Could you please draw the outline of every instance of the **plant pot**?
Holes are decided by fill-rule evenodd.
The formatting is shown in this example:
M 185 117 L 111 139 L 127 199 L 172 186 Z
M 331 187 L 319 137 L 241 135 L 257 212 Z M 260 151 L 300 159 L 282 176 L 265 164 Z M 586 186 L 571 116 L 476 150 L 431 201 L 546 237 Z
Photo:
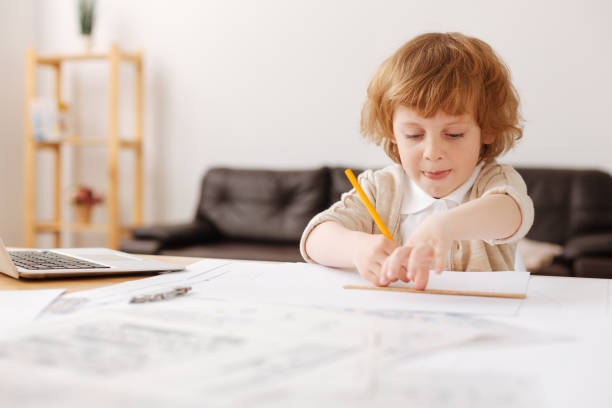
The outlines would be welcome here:
M 92 52 L 93 44 L 93 40 L 91 35 L 87 35 L 81 34 L 81 41 L 84 52 L 88 54 Z
M 89 205 L 77 205 L 75 206 L 76 212 L 76 221 L 79 223 L 87 224 L 91 223 L 92 213 L 93 206 Z

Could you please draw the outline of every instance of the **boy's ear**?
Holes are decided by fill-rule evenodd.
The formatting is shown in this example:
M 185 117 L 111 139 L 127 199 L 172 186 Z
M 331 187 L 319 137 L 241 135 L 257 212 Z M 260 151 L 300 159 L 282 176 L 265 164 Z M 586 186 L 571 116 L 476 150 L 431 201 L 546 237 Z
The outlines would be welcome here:
M 495 137 L 493 134 L 487 133 L 482 133 L 482 143 L 486 145 L 491 144 L 495 141 Z

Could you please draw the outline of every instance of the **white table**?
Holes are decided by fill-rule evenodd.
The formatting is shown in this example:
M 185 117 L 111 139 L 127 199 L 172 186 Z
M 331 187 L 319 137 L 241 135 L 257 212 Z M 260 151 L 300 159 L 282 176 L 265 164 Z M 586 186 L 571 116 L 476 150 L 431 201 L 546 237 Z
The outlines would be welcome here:
M 496 373 L 508 373 L 527 378 L 535 384 L 538 402 L 545 407 L 612 407 L 612 281 L 601 279 L 531 276 L 527 295 L 516 317 L 491 317 L 490 320 L 534 330 L 552 337 L 541 342 L 528 341 L 522 344 L 477 343 L 458 348 L 444 350 L 405 366 L 411 371 L 452 370 L 467 374 L 487 372 Z
M 488 316 L 481 319 L 494 323 L 502 323 L 512 328 L 508 336 L 501 339 L 476 341 L 407 359 L 398 363 L 391 372 L 376 365 L 376 356 L 370 359 L 370 365 L 354 367 L 366 371 L 362 377 L 372 378 L 371 384 L 355 393 L 351 391 L 318 395 L 319 388 L 306 385 L 315 384 L 318 378 L 348 378 L 355 373 L 323 365 L 304 376 L 310 376 L 310 384 L 300 378 L 284 387 L 268 387 L 258 399 L 237 399 L 231 406 L 322 406 L 423 406 L 427 407 L 460 406 L 588 407 L 612 407 L 612 350 L 612 280 L 531 276 L 526 298 L 515 316 Z M 14 398 L 22 393 L 9 394 L 12 389 L 28 390 L 31 383 L 41 379 L 49 381 L 53 396 L 70 393 L 70 386 L 85 394 L 84 400 L 77 396 L 62 400 L 60 406 L 78 406 L 87 401 L 91 407 L 91 395 L 106 393 L 107 402 L 115 404 L 125 402 L 96 380 L 76 384 L 64 382 L 59 375 L 51 381 L 37 372 L 19 369 L 3 372 L 7 366 L 0 365 L 0 375 L 5 381 L 5 389 L 0 382 L 0 394 L 16 405 L 25 405 Z M 188 381 L 193 372 L 177 370 L 172 378 L 177 384 L 143 381 L 140 385 L 153 392 Z M 203 401 L 191 401 L 177 406 L 201 406 Z M 273 328 L 266 336 L 283 335 Z M 456 398 L 457 389 L 465 391 L 466 395 Z M 257 383 L 249 385 L 250 391 L 257 390 Z M 368 363 L 368 351 L 360 352 Z M 508 400 L 501 392 L 508 387 Z M 127 390 L 138 384 L 125 383 Z M 94 310 L 93 322 L 98 316 Z

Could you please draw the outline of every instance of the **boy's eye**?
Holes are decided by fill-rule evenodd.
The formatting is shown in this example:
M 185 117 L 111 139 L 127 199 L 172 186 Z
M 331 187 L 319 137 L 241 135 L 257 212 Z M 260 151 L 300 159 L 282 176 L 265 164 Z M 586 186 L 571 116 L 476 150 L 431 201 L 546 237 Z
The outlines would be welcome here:
M 463 136 L 463 133 L 449 133 L 446 135 L 452 138 L 458 138 Z

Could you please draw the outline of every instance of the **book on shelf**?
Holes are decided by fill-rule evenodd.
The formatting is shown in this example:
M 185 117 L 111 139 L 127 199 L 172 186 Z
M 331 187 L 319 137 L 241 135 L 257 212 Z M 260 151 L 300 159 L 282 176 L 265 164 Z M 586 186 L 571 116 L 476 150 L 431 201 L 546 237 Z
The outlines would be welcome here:
M 40 141 L 58 141 L 62 138 L 67 136 L 69 125 L 69 113 L 68 109 L 59 109 L 57 103 L 51 98 L 36 97 L 30 101 L 30 112 L 32 129 L 32 133 L 35 140 Z

